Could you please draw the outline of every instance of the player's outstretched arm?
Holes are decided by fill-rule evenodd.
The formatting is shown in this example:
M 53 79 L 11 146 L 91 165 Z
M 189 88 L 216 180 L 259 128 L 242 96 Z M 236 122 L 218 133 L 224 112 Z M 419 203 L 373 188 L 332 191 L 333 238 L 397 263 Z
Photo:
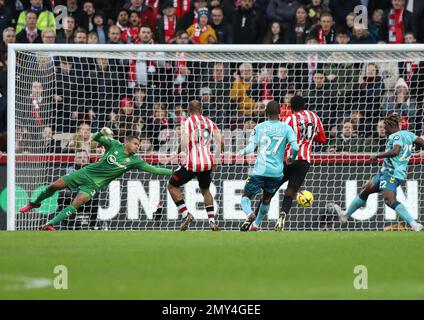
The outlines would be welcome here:
M 391 150 L 386 152 L 381 153 L 374 155 L 371 156 L 371 161 L 375 162 L 377 159 L 382 158 L 391 158 L 396 156 L 400 154 L 402 148 L 401 145 L 397 144 L 395 144 Z
M 140 159 L 140 162 L 138 162 L 136 168 L 143 171 L 152 173 L 154 174 L 171 176 L 172 174 L 172 170 L 169 169 L 156 167 L 151 165 L 144 161 L 145 160 Z
M 414 145 L 415 144 L 423 149 L 424 149 L 424 139 L 420 137 L 416 137 L 418 138 L 414 141 Z
M 94 134 L 93 133 L 92 139 L 97 142 L 101 145 L 105 146 L 106 149 L 110 148 L 112 144 L 113 144 L 115 140 L 112 138 L 113 132 L 110 128 L 105 127 L 101 129 L 101 131 Z

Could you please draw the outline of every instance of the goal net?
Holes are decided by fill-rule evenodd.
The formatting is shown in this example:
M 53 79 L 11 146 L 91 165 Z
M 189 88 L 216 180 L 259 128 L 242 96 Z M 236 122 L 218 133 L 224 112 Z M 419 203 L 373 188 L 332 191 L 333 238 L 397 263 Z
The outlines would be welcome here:
M 9 202 L 8 229 L 35 229 L 70 203 L 77 191 L 65 190 L 44 201 L 41 207 L 26 214 L 18 213 L 18 208 L 37 196 L 46 186 L 58 178 L 99 159 L 105 150 L 90 137 L 106 125 L 113 130 L 115 139 L 121 141 L 130 134 L 139 136 L 141 144 L 139 156 L 156 166 L 177 169 L 178 163 L 174 156 L 179 143 L 180 123 L 187 115 L 187 103 L 195 98 L 202 103 L 205 116 L 216 122 L 226 141 L 221 164 L 214 173 L 211 191 L 214 196 L 217 219 L 222 230 L 238 230 L 245 217 L 240 205 L 242 190 L 256 156 L 238 156 L 236 152 L 245 147 L 255 125 L 266 120 L 265 107 L 268 101 L 277 100 L 281 106 L 281 119 L 291 112 L 289 99 L 297 94 L 306 98 L 308 109 L 317 113 L 323 122 L 328 139 L 325 145 L 314 144 L 311 168 L 301 189 L 310 191 L 315 197 L 311 207 L 303 208 L 294 201 L 292 209 L 285 222 L 284 230 L 371 230 L 396 229 L 401 222 L 392 209 L 385 206 L 381 194 L 370 195 L 366 207 L 355 213 L 348 224 L 341 226 L 332 212 L 327 207 L 332 201 L 346 208 L 365 182 L 378 172 L 378 166 L 370 164 L 369 155 L 385 150 L 386 136 L 381 120 L 394 111 L 402 117 L 402 128 L 423 136 L 424 46 L 239 46 L 148 46 L 70 45 L 38 46 L 12 45 L 9 54 L 9 136 L 8 178 Z M 178 230 L 181 218 L 166 188 L 166 177 L 131 170 L 99 193 L 74 216 L 62 222 L 60 229 L 139 230 Z M 414 218 L 422 221 L 423 194 L 421 190 L 424 181 L 423 166 L 424 154 L 416 149 L 411 159 L 406 183 L 398 189 L 398 199 L 407 206 Z M 183 187 L 187 207 L 195 218 L 191 230 L 208 230 L 208 221 L 196 180 Z M 282 203 L 285 184 L 272 200 L 271 208 L 262 225 L 262 230 L 273 230 Z M 257 207 L 257 197 L 252 205 Z

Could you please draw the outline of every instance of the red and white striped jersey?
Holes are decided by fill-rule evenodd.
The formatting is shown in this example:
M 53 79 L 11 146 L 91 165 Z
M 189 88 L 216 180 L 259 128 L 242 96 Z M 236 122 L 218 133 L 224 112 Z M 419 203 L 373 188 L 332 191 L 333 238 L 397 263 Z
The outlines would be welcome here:
M 213 135 L 217 133 L 218 129 L 215 123 L 209 119 L 200 115 L 193 115 L 183 120 L 181 130 L 182 128 L 182 139 L 186 136 L 187 145 L 184 151 L 186 155 L 181 164 L 189 171 L 196 172 L 200 172 L 212 170 L 214 164 L 214 160 L 211 151 L 211 144 L 213 139 Z
M 283 121 L 292 127 L 297 138 L 297 142 L 299 146 L 299 150 L 297 160 L 304 160 L 311 162 L 312 143 L 316 142 L 324 144 L 327 140 L 327 138 L 321 121 L 317 114 L 313 112 L 305 110 L 301 110 L 285 117 Z M 291 146 L 288 143 L 285 154 L 285 159 L 288 159 L 292 154 Z

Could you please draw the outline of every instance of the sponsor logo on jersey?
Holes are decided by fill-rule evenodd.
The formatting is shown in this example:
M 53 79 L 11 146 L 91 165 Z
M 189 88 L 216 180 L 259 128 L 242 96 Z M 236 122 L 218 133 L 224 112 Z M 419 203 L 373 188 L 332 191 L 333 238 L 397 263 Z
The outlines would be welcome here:
M 115 165 L 121 168 L 127 169 L 125 168 L 127 167 L 121 164 L 116 161 L 116 157 L 113 155 L 109 155 L 107 158 L 107 162 L 111 165 Z
M 393 177 L 390 178 L 390 183 L 394 183 L 395 182 L 395 178 Z

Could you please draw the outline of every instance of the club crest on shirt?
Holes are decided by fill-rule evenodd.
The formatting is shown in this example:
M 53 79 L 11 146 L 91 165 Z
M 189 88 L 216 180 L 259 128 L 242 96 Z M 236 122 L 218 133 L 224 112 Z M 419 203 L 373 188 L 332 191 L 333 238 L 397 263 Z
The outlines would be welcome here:
M 400 138 L 400 136 L 396 136 L 392 139 L 395 140 L 399 140 Z

